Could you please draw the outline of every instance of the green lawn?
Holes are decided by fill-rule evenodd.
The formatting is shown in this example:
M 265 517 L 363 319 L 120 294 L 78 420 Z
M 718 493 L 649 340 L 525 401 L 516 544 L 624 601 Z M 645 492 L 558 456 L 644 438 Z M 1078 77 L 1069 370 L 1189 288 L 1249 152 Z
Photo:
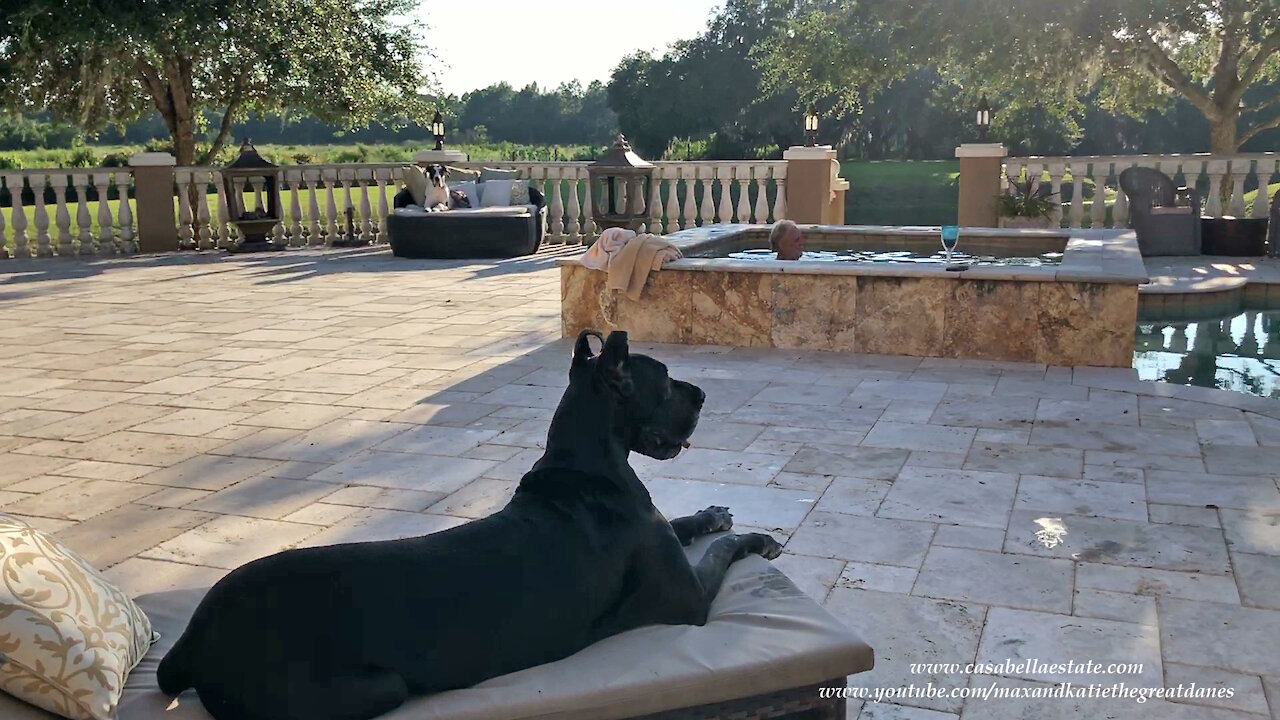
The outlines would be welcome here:
M 845 200 L 845 223 L 850 224 L 893 225 L 940 225 L 954 223 L 957 217 L 959 161 L 847 161 L 841 164 L 841 176 L 849 181 L 850 187 Z

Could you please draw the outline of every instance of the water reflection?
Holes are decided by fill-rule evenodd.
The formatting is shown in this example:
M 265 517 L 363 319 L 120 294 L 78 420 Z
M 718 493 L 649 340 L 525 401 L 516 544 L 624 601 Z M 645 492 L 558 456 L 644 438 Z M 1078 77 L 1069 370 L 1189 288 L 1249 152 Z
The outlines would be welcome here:
M 1280 397 L 1280 310 L 1246 311 L 1224 318 L 1193 322 L 1143 321 L 1137 325 L 1134 365 L 1141 379 L 1232 390 L 1267 397 Z

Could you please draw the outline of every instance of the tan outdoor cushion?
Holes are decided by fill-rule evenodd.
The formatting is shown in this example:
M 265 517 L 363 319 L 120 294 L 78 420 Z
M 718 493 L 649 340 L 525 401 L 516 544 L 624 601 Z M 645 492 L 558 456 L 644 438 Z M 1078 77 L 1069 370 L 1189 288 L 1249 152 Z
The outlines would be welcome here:
M 489 680 L 473 688 L 414 699 L 382 718 L 393 720 L 615 720 L 665 710 L 744 697 L 831 680 L 871 669 L 873 653 L 857 636 L 794 586 L 788 578 L 759 556 L 751 556 L 731 566 L 706 626 L 654 626 L 634 630 L 605 640 L 563 660 Z M 180 695 L 177 707 L 165 713 L 170 701 L 157 691 L 154 679 L 156 664 L 179 634 L 204 589 L 155 594 L 138 598 L 164 637 L 129 678 L 119 720 L 209 720 L 193 690 Z M 0 697 L 0 719 L 44 720 L 49 716 L 32 708 L 15 715 Z M 707 542 L 702 540 L 689 550 L 691 559 L 699 557 Z
M 402 180 L 416 205 L 421 206 L 425 205 L 429 184 L 428 180 L 422 170 L 416 166 L 411 165 L 402 168 L 401 173 Z
M 154 641 L 150 620 L 136 604 L 88 563 L 51 536 L 11 516 L 0 514 L 0 647 L 0 690 L 63 716 L 77 720 L 110 720 L 114 715 L 127 676 Z M 0 719 L 11 716 L 0 703 Z M 5 694 L 4 701 L 17 703 Z

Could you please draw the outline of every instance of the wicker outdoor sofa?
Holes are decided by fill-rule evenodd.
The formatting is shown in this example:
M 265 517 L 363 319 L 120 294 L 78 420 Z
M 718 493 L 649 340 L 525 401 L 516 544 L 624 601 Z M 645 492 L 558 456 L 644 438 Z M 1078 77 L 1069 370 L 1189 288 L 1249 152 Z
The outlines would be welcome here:
M 412 208 L 413 199 L 408 190 L 401 190 L 394 198 L 394 211 L 386 220 L 392 251 L 395 256 L 411 258 L 506 258 L 534 254 L 542 243 L 546 222 L 546 204 L 539 190 L 529 188 L 529 205 L 479 207 L 433 212 Z

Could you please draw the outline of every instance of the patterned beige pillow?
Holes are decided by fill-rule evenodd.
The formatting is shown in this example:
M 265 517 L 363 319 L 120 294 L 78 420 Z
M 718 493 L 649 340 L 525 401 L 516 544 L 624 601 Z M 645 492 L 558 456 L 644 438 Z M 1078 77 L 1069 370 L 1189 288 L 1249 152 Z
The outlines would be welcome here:
M 73 720 L 112 720 L 128 673 L 137 665 L 155 639 L 149 619 L 126 595 L 80 557 L 48 535 L 15 518 L 0 513 L 0 689 L 20 699 Z
M 425 175 L 421 169 L 413 165 L 402 168 L 401 173 L 401 177 L 415 204 L 421 206 L 425 206 L 429 183 Z

